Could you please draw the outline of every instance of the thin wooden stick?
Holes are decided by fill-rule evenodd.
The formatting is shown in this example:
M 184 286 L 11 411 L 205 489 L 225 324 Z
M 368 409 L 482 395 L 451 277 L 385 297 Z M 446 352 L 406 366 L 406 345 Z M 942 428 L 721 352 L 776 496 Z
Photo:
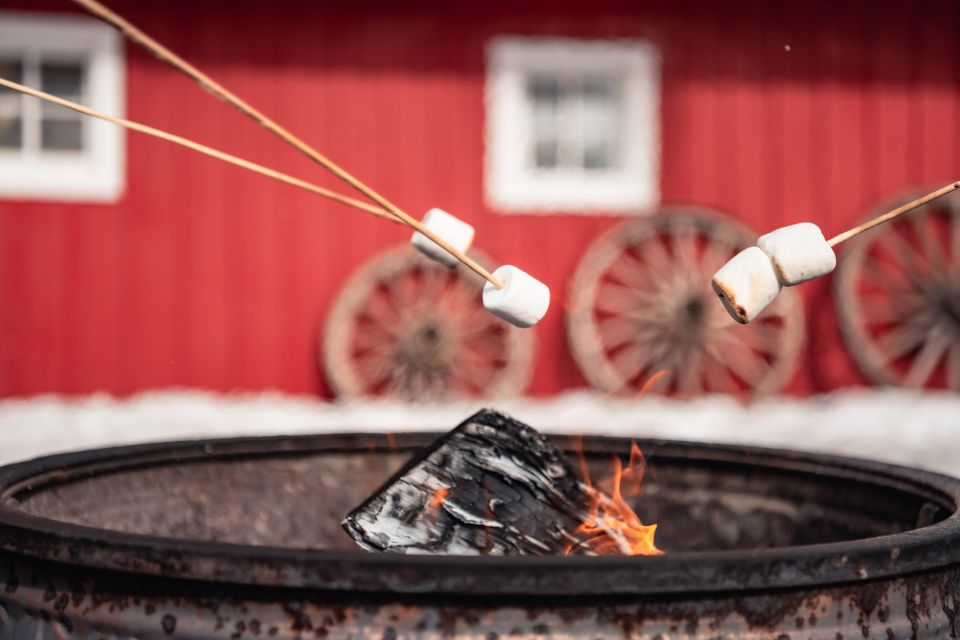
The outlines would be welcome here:
M 828 245 L 832 247 L 841 243 L 872 228 L 896 218 L 912 210 L 950 193 L 960 188 L 960 181 L 957 181 L 905 204 L 862 224 L 835 236 L 828 241 Z
M 389 220 L 397 224 L 404 224 L 399 219 L 374 205 L 346 196 L 305 181 L 212 148 L 183 137 L 132 121 L 106 114 L 77 103 L 1 78 L 0 86 L 76 111 L 87 116 L 99 119 L 134 131 L 165 140 L 276 180 Z
M 499 289 L 505 285 L 475 261 L 442 239 L 381 195 L 265 115 L 168 49 L 117 14 L 95 0 L 73 0 L 73 2 L 121 31 L 127 38 L 147 49 L 157 57 L 197 81 L 202 87 L 232 105 L 259 124 L 321 165 L 336 176 L 414 229 L 420 232 L 455 257 L 469 268 Z

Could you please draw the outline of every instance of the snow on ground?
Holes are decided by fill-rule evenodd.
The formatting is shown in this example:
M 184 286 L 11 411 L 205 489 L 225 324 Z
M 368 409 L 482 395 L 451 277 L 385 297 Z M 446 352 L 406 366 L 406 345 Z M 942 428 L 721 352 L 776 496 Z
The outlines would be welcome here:
M 220 394 L 183 390 L 149 392 L 123 400 L 100 394 L 78 398 L 47 396 L 0 400 L 0 464 L 50 453 L 109 445 L 218 436 L 377 431 L 448 430 L 481 406 L 490 405 L 548 433 L 581 433 L 736 443 L 832 452 L 920 466 L 960 476 L 960 394 L 923 393 L 900 390 L 850 390 L 804 399 L 778 397 L 747 405 L 728 397 L 717 396 L 688 401 L 649 397 L 638 400 L 614 399 L 587 391 L 576 391 L 551 398 L 417 405 L 382 402 L 335 403 L 277 393 Z

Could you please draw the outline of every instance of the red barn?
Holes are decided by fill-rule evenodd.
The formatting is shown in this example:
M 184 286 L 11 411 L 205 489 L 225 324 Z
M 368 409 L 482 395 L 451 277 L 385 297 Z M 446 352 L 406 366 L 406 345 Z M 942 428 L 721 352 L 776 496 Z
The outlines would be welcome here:
M 472 6 L 441 2 L 275 3 L 112 0 L 111 7 L 415 215 L 439 206 L 476 226 L 479 246 L 501 262 L 521 265 L 549 284 L 555 300 L 551 312 L 536 329 L 537 355 L 528 393 L 543 395 L 586 384 L 568 348 L 563 314 L 569 283 L 589 244 L 606 229 L 662 205 L 699 205 L 723 212 L 758 232 L 809 219 L 831 236 L 904 189 L 946 183 L 960 174 L 960 5 L 954 2 L 708 2 L 495 2 Z M 336 295 L 352 272 L 376 253 L 409 239 L 401 228 L 160 141 L 89 123 L 2 92 L 0 110 L 0 395 L 106 390 L 121 395 L 148 388 L 187 386 L 219 390 L 271 388 L 320 395 L 331 393 L 317 357 L 318 336 Z M 334 178 L 149 54 L 85 19 L 68 0 L 1 1 L 0 73 L 345 192 Z M 831 284 L 823 278 L 798 289 L 806 304 L 808 337 L 803 358 L 786 388 L 801 395 L 864 381 L 840 335 Z M 525 182 L 522 166 L 498 175 L 496 156 L 533 137 L 532 171 Z M 509 102 L 511 74 L 522 74 L 533 110 L 545 109 L 532 125 Z M 594 72 L 609 64 L 625 69 L 621 83 L 609 84 Z M 90 154 L 82 168 L 70 167 L 70 153 Z M 573 118 L 590 126 L 564 127 Z

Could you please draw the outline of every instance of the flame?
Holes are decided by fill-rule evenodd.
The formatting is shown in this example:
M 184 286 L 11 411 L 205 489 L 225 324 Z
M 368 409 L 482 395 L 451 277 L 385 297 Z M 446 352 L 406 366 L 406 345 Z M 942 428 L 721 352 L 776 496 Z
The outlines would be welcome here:
M 654 385 L 661 379 L 671 373 L 670 369 L 663 368 L 651 374 L 638 391 L 636 395 L 638 398 L 646 395 Z
M 449 493 L 449 487 L 442 487 L 437 489 L 429 503 L 429 508 L 433 511 L 438 510 L 446 499 L 446 498 Z
M 567 544 L 564 554 L 569 555 L 575 550 L 584 550 L 594 555 L 658 555 L 664 553 L 653 544 L 657 524 L 645 525 L 624 498 L 624 488 L 629 498 L 639 494 L 646 463 L 642 452 L 634 441 L 631 445 L 630 457 L 625 470 L 619 457 L 613 457 L 612 489 L 609 497 L 593 486 L 582 450 L 582 438 L 576 447 L 584 483 L 592 495 L 589 514 L 582 524 L 573 532 L 578 541 Z

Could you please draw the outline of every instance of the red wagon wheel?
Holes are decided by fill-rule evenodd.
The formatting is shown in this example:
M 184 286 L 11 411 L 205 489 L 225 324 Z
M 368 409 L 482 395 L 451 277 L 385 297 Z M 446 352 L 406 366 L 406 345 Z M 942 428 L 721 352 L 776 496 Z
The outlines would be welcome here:
M 755 235 L 740 225 L 704 209 L 678 207 L 663 210 L 653 217 L 624 221 L 603 234 L 592 244 L 575 272 L 567 317 L 568 337 L 575 361 L 591 386 L 610 393 L 631 394 L 645 390 L 687 396 L 716 392 L 753 395 L 773 392 L 787 383 L 797 362 L 804 336 L 802 303 L 796 293 L 786 289 L 759 319 L 745 326 L 735 323 L 727 314 L 709 285 L 714 272 L 738 251 L 754 244 Z
M 503 396 L 522 392 L 529 382 L 532 366 L 533 334 L 500 321 L 484 309 L 481 300 L 482 283 L 463 269 L 451 269 L 426 259 L 406 246 L 378 255 L 352 275 L 340 293 L 328 317 L 322 342 L 322 363 L 334 393 L 344 397 L 376 396 L 412 400 L 432 400 L 472 397 Z M 491 264 L 483 255 L 471 254 L 483 265 Z
M 940 199 L 880 228 L 851 240 L 841 260 L 835 284 L 841 330 L 852 356 L 865 375 L 874 383 L 917 388 L 949 388 L 960 392 L 960 198 L 955 196 Z M 895 207 L 911 199 L 904 198 L 891 203 Z

